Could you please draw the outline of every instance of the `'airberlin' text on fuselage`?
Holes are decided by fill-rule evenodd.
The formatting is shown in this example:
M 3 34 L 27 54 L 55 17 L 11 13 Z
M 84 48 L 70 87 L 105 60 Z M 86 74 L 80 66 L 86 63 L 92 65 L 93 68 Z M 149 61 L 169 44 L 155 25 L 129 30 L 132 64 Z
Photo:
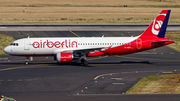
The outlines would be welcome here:
M 67 42 L 66 38 L 65 41 L 59 42 L 61 41 L 55 41 L 55 42 L 47 40 L 45 41 L 40 40 L 40 42 L 37 41 L 33 42 L 32 46 L 35 48 L 45 48 L 47 46 L 49 48 L 54 48 L 52 47 L 59 48 L 73 48 L 73 46 L 77 47 L 77 43 L 78 42 L 74 41 L 71 42 L 70 38 Z

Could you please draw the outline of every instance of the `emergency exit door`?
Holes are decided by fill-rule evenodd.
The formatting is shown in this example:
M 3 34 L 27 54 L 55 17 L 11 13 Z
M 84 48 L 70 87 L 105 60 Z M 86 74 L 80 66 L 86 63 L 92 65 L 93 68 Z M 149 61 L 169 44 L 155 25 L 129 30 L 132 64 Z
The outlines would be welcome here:
M 29 50 L 29 42 L 30 41 L 26 40 L 24 42 L 24 50 Z

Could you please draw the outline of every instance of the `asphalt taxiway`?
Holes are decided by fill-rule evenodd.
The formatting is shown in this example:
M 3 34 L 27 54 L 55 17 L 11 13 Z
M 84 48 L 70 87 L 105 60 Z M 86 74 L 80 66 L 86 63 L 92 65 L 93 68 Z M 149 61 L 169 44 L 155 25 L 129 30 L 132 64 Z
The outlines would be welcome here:
M 94 57 L 88 58 L 89 64 L 88 66 L 83 66 L 79 63 L 70 63 L 58 65 L 56 63 L 53 59 L 53 57 L 35 57 L 34 60 L 29 63 L 29 65 L 24 65 L 24 57 L 6 56 L 0 56 L 0 94 L 7 95 L 14 98 L 18 101 L 39 101 L 43 100 L 52 101 L 56 100 L 77 101 L 87 100 L 88 101 L 96 100 L 101 101 L 107 101 L 118 100 L 127 101 L 146 100 L 150 101 L 167 100 L 175 100 L 179 101 L 180 96 L 177 94 L 171 94 L 170 95 L 168 91 L 165 95 L 128 95 L 124 94 L 127 90 L 135 84 L 140 78 L 151 75 L 169 74 L 180 73 L 180 56 L 179 52 L 165 46 L 160 48 L 134 54 L 119 56 L 108 56 Z M 8 32 L 4 31 L 0 33 L 10 35 L 16 39 L 23 38 L 28 36 L 35 37 L 62 37 L 60 36 L 68 37 L 77 36 L 69 31 L 28 31 Z M 109 37 L 114 36 L 134 36 L 138 35 L 142 33 L 142 31 L 132 31 L 134 32 L 118 31 L 72 31 L 79 36 L 90 37 L 94 36 L 95 37 L 104 35 Z

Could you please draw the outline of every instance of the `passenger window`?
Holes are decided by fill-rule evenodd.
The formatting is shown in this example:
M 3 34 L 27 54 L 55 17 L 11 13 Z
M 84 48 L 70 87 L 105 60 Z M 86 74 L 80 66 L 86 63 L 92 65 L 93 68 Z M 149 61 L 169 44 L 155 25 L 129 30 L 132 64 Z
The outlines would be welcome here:
M 16 46 L 18 46 L 18 43 L 16 43 Z

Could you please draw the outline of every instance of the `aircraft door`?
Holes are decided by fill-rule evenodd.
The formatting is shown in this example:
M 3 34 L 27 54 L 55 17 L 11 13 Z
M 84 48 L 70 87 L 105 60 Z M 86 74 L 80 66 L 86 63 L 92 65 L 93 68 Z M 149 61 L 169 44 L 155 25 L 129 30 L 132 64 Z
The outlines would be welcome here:
M 25 40 L 24 43 L 24 50 L 29 50 L 30 49 L 29 46 L 29 40 Z
M 141 38 L 138 38 L 136 41 L 136 47 L 137 49 L 141 49 L 142 47 L 142 42 Z

